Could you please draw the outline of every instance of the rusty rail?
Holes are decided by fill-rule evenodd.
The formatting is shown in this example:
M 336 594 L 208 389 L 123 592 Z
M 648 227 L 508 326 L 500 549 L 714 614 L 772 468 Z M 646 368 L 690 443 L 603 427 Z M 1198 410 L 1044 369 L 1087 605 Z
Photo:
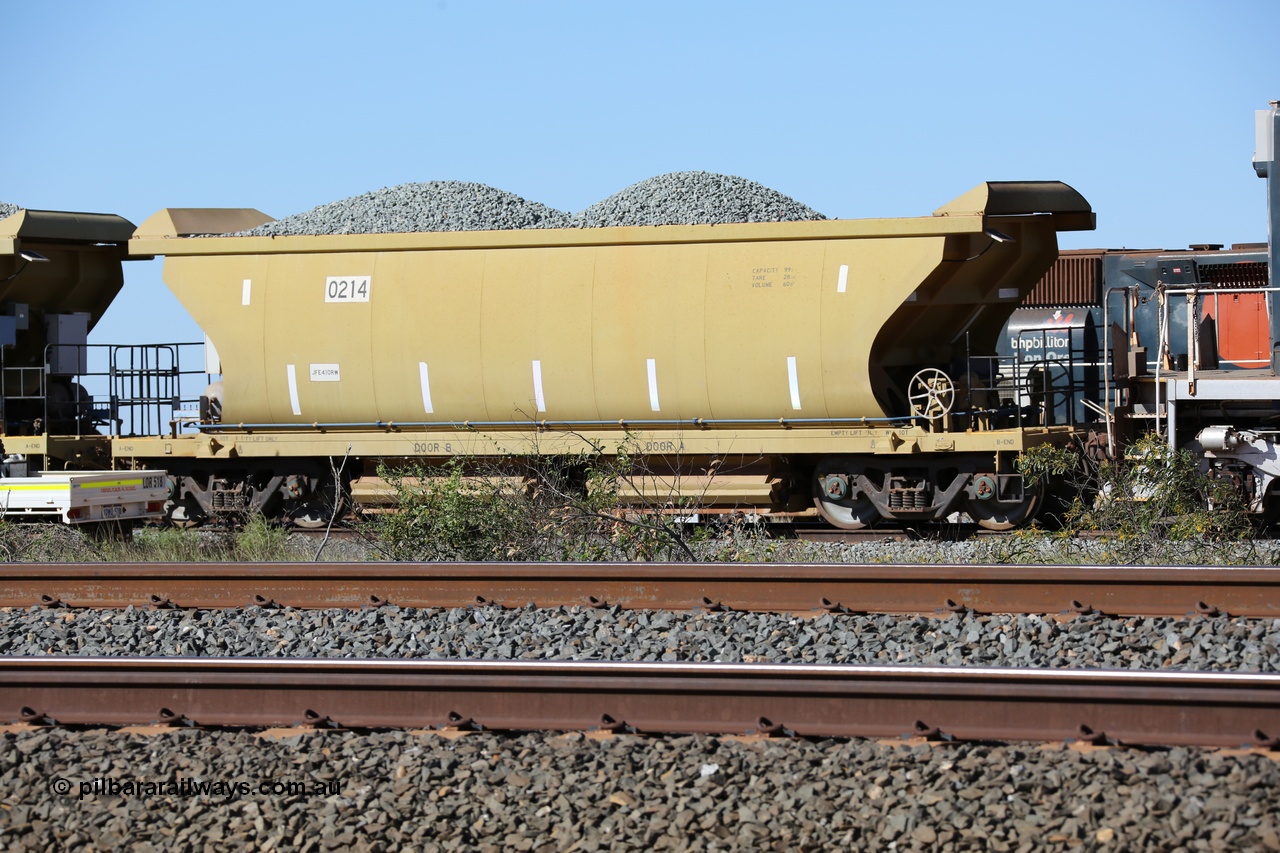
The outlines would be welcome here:
M 534 729 L 781 734 L 872 737 L 919 736 L 977 740 L 1088 740 L 1138 744 L 1278 747 L 1280 731 L 1280 675 L 1093 670 L 595 662 L 36 657 L 0 659 L 0 717 L 28 722 L 89 725 L 182 724 L 213 726 L 340 725 L 350 727 Z
M 1244 568 L 1060 566 L 769 564 L 397 563 L 148 564 L 6 564 L 0 567 L 0 607 L 55 606 L 106 608 L 133 606 L 224 608 L 266 603 L 302 608 L 352 608 L 386 603 L 418 607 L 460 607 L 489 602 L 507 606 L 620 606 L 624 608 L 685 610 L 697 607 L 756 611 L 922 613 L 950 610 L 1019 613 L 1099 612 L 1114 615 L 1181 616 L 1191 613 L 1280 618 L 1280 568 Z

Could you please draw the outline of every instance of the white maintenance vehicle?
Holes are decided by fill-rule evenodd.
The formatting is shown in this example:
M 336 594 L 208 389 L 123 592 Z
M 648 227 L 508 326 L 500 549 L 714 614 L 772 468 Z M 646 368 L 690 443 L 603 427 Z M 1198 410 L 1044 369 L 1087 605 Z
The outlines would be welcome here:
M 68 524 L 133 521 L 162 517 L 170 491 L 165 471 L 156 470 L 137 471 L 95 471 L 41 472 L 38 476 L 0 477 L 0 518 L 11 520 L 33 520 L 37 517 L 54 517 Z

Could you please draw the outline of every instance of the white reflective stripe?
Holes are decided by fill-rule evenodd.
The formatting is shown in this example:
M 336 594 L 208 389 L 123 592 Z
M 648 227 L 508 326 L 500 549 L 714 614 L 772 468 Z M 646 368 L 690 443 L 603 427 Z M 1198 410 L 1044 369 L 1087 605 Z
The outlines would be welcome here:
M 647 360 L 647 367 L 649 394 L 651 410 L 655 412 L 660 411 L 656 370 L 656 359 L 651 358 Z
M 839 272 L 837 290 L 838 293 L 845 293 L 847 288 L 848 272 L 849 268 L 848 265 L 840 265 Z
M 421 361 L 419 364 L 420 382 L 423 404 L 425 413 L 429 414 L 433 414 L 433 408 L 429 384 L 428 365 Z
M 251 279 L 244 279 L 242 287 L 242 305 L 250 305 L 251 287 Z
M 791 403 L 793 410 L 801 410 L 801 404 L 798 383 L 796 357 L 792 356 L 787 358 L 788 379 L 790 391 Z
M 205 372 L 208 374 L 221 374 L 220 357 L 216 348 L 211 339 L 206 334 L 205 339 Z
M 289 364 L 287 367 L 287 375 L 290 399 L 293 415 L 298 416 L 302 415 L 298 394 L 295 364 Z
M 545 412 L 546 410 L 542 381 L 540 360 L 532 360 L 532 366 L 536 408 L 538 412 Z

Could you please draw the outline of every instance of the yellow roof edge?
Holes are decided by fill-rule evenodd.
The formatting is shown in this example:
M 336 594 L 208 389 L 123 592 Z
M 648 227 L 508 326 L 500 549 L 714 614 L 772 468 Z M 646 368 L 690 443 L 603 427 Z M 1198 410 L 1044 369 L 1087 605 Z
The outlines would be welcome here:
M 424 232 L 379 234 L 307 235 L 272 237 L 225 237 L 155 238 L 139 234 L 130 243 L 130 254 L 175 255 L 265 254 L 444 249 L 466 249 L 643 244 L 736 242 L 885 237 L 931 237 L 983 231 L 981 214 L 967 216 L 844 220 L 706 225 L 631 226 L 602 228 L 520 229 L 493 231 Z

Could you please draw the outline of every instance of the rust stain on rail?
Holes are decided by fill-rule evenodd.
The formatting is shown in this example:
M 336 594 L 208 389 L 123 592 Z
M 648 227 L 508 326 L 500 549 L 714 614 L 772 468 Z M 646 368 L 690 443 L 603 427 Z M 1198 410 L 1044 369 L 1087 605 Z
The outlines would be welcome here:
M 359 727 L 578 730 L 732 734 L 754 733 L 863 737 L 921 736 L 967 740 L 1089 740 L 1112 743 L 1276 748 L 1280 731 L 1280 675 L 1084 670 L 627 662 L 352 660 L 40 657 L 0 659 L 0 720 L 83 725 L 183 725 L 273 727 L 303 724 Z
M 1187 614 L 1280 617 L 1280 568 L 1180 567 L 768 564 L 403 563 L 147 564 L 8 564 L 0 567 L 0 606 L 232 608 L 257 604 L 309 608 L 355 608 L 388 604 L 417 607 L 458 607 L 489 603 L 505 606 L 617 606 L 628 609 L 688 610 L 695 608 L 804 613 L 824 610 L 834 612 L 915 613 L 966 610 L 988 613 L 1100 613 L 1128 616 L 1182 616 Z

